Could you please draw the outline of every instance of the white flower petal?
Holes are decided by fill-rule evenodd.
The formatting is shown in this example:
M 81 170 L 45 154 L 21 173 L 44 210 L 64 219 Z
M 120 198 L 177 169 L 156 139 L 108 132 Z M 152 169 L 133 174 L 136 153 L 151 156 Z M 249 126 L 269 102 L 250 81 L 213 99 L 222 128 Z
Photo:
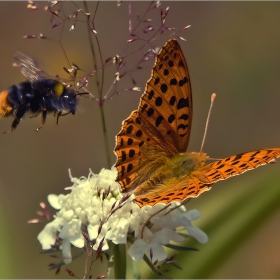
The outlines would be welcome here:
M 89 239 L 92 240 L 96 239 L 96 238 L 98 234 L 99 225 L 94 225 L 90 224 L 87 228 L 89 236 Z
M 80 232 L 78 233 L 77 233 L 73 235 L 68 237 L 69 240 L 72 245 L 78 248 L 83 248 L 85 244 L 85 240 L 81 232 Z
M 167 258 L 167 254 L 161 245 L 156 243 L 153 243 L 148 247 L 147 254 L 150 259 L 152 253 L 152 257 L 151 261 L 155 262 L 156 261 L 161 261 L 166 259 Z M 151 253 L 150 255 L 150 251 L 151 249 Z
M 128 253 L 134 261 L 140 261 L 143 257 L 148 246 L 146 242 L 145 243 L 142 239 L 138 239 L 132 244 L 128 251 Z
M 198 228 L 194 227 L 188 227 L 188 229 L 187 229 L 190 236 L 194 237 L 197 241 L 203 244 L 207 243 L 208 241 L 208 237 L 203 231 Z
M 181 235 L 179 234 L 175 231 L 168 228 L 165 228 L 160 231 L 155 233 L 155 237 L 156 235 L 160 241 L 160 244 L 168 244 L 171 240 L 177 242 L 182 242 L 186 239 Z
M 63 260 L 65 264 L 69 264 L 72 260 L 71 249 L 71 245 L 68 239 L 64 239 L 62 245 L 62 250 Z
M 191 210 L 183 214 L 182 216 L 186 217 L 189 221 L 193 221 L 198 219 L 201 215 L 199 211 L 195 209 L 194 209 L 192 210 Z
M 44 229 L 40 232 L 37 238 L 42 245 L 42 249 L 45 250 L 51 249 L 52 245 L 54 245 L 56 240 L 56 232 L 60 230 L 60 220 L 58 219 L 55 220 L 47 224 Z
M 58 196 L 54 194 L 49 194 L 47 198 L 49 203 L 53 208 L 57 210 L 61 209 L 61 204 L 59 202 Z
M 70 226 L 69 224 L 64 224 L 64 225 L 61 229 L 59 234 L 59 238 L 64 239 L 67 237 L 69 232 Z
M 112 223 L 111 229 L 106 236 L 106 238 L 111 239 L 113 243 L 118 244 L 126 244 L 127 240 L 127 234 L 129 226 L 129 222 L 127 219 L 123 218 L 121 218 Z
M 154 238 L 156 238 L 160 244 L 164 244 L 164 245 L 169 243 L 172 238 L 173 234 L 174 231 L 170 229 L 166 228 L 165 228 L 161 230 L 156 232 L 154 235 Z

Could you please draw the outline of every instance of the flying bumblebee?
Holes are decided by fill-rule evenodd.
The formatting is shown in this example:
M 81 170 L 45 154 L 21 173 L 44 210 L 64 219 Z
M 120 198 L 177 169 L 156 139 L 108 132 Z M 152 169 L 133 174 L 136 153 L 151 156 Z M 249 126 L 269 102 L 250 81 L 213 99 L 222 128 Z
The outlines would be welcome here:
M 11 130 L 3 133 L 8 133 L 13 131 L 18 125 L 23 117 L 28 113 L 31 117 L 35 117 L 41 114 L 42 118 L 41 125 L 35 130 L 38 131 L 44 125 L 48 113 L 53 113 L 57 118 L 57 123 L 60 116 L 63 116 L 71 113 L 74 115 L 76 111 L 78 101 L 76 95 L 80 95 L 73 87 L 67 86 L 58 80 L 54 79 L 46 78 L 46 74 L 42 71 L 40 69 L 35 61 L 22 53 L 16 53 L 15 58 L 16 62 L 15 66 L 19 68 L 23 74 L 28 80 L 17 85 L 12 85 L 8 90 L 0 92 L 0 117 L 4 117 L 15 116 L 11 126 Z

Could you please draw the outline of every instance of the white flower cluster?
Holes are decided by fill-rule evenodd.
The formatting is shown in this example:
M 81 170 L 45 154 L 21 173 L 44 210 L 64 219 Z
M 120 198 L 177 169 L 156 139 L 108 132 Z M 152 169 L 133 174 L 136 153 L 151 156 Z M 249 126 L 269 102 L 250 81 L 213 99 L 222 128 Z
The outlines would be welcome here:
M 71 244 L 76 247 L 81 248 L 85 246 L 85 238 L 82 232 L 82 228 L 86 228 L 89 239 L 94 241 L 93 250 L 99 250 L 106 251 L 109 247 L 107 242 L 110 241 L 116 244 L 127 244 L 127 234 L 132 233 L 135 238 L 135 242 L 129 248 L 128 253 L 132 259 L 137 261 L 142 259 L 146 252 L 149 257 L 152 250 L 152 261 L 162 261 L 168 257 L 162 246 L 168 244 L 171 240 L 176 241 L 184 241 L 184 237 L 176 232 L 176 228 L 183 227 L 187 230 L 189 235 L 195 238 L 202 243 L 206 243 L 208 239 L 206 234 L 199 229 L 192 226 L 191 221 L 198 219 L 200 215 L 199 211 L 195 210 L 187 211 L 183 206 L 171 211 L 172 206 L 160 211 L 165 205 L 159 204 L 152 207 L 148 206 L 140 208 L 133 201 L 134 195 L 130 196 L 122 194 L 116 181 L 117 172 L 114 167 L 112 170 L 102 169 L 99 175 L 90 173 L 88 178 L 84 177 L 77 179 L 70 176 L 73 186 L 68 188 L 72 191 L 66 195 L 56 195 L 52 194 L 48 196 L 49 202 L 53 208 L 59 210 L 54 217 L 54 220 L 47 224 L 37 237 L 42 245 L 43 250 L 51 249 L 57 239 L 57 233 L 62 242 L 62 249 L 63 259 L 65 263 L 71 262 Z M 149 220 L 149 226 L 146 225 Z

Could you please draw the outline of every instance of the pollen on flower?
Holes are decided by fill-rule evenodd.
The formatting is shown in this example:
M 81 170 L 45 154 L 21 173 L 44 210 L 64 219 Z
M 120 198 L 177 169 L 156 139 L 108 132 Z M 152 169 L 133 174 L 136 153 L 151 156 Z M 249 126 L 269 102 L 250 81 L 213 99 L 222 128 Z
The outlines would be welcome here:
M 38 235 L 38 239 L 42 245 L 43 250 L 49 250 L 60 240 L 64 264 L 72 261 L 71 250 L 71 245 L 78 248 L 90 247 L 98 254 L 109 249 L 109 243 L 120 244 L 128 244 L 130 248 L 128 252 L 132 259 L 137 260 L 141 260 L 145 254 L 152 256 L 153 262 L 162 261 L 168 257 L 162 246 L 168 244 L 171 240 L 179 242 L 185 239 L 183 236 L 176 232 L 176 228 L 183 225 L 188 233 L 202 243 L 207 242 L 207 235 L 199 229 L 192 226 L 191 221 L 197 219 L 200 215 L 197 210 L 192 210 L 187 212 L 183 206 L 179 208 L 174 204 L 167 207 L 161 204 L 139 208 L 137 204 L 133 203 L 134 195 L 126 194 L 121 193 L 119 184 L 115 181 L 117 176 L 117 170 L 113 168 L 109 170 L 103 168 L 99 174 L 94 174 L 91 170 L 88 177 L 75 178 L 69 173 L 73 186 L 65 188 L 71 193 L 58 195 L 52 194 L 48 195 L 49 204 L 58 211 L 54 216 L 54 219 L 49 223 L 45 227 Z

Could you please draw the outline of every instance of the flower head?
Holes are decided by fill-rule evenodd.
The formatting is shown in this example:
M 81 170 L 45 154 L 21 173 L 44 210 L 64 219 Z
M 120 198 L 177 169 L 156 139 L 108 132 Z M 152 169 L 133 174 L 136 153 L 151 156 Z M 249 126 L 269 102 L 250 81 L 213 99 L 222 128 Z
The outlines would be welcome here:
M 87 236 L 91 243 L 92 249 L 96 251 L 105 251 L 109 249 L 109 242 L 116 244 L 124 244 L 128 243 L 128 235 L 131 243 L 128 253 L 134 261 L 141 260 L 146 253 L 152 261 L 162 261 L 168 257 L 162 246 L 167 244 L 171 241 L 179 242 L 184 241 L 184 237 L 175 230 L 179 227 L 184 227 L 192 237 L 196 238 L 199 242 L 203 243 L 207 242 L 207 235 L 199 229 L 192 226 L 191 221 L 195 220 L 201 215 L 197 210 L 187 211 L 184 206 L 177 207 L 175 202 L 168 207 L 161 204 L 153 206 L 146 206 L 141 208 L 133 202 L 134 195 L 129 195 L 121 193 L 118 183 L 115 180 L 117 175 L 117 171 L 114 167 L 112 170 L 102 169 L 98 175 L 90 173 L 88 177 L 74 178 L 70 175 L 73 186 L 66 188 L 70 193 L 66 195 L 56 195 L 52 194 L 48 196 L 49 202 L 54 209 L 59 210 L 54 217 L 54 220 L 47 224 L 38 236 L 38 238 L 44 250 L 51 249 L 56 242 L 58 237 L 62 242 L 62 251 L 64 263 L 68 263 L 72 261 L 71 252 L 71 244 L 76 247 L 83 248 L 86 241 L 85 236 Z

